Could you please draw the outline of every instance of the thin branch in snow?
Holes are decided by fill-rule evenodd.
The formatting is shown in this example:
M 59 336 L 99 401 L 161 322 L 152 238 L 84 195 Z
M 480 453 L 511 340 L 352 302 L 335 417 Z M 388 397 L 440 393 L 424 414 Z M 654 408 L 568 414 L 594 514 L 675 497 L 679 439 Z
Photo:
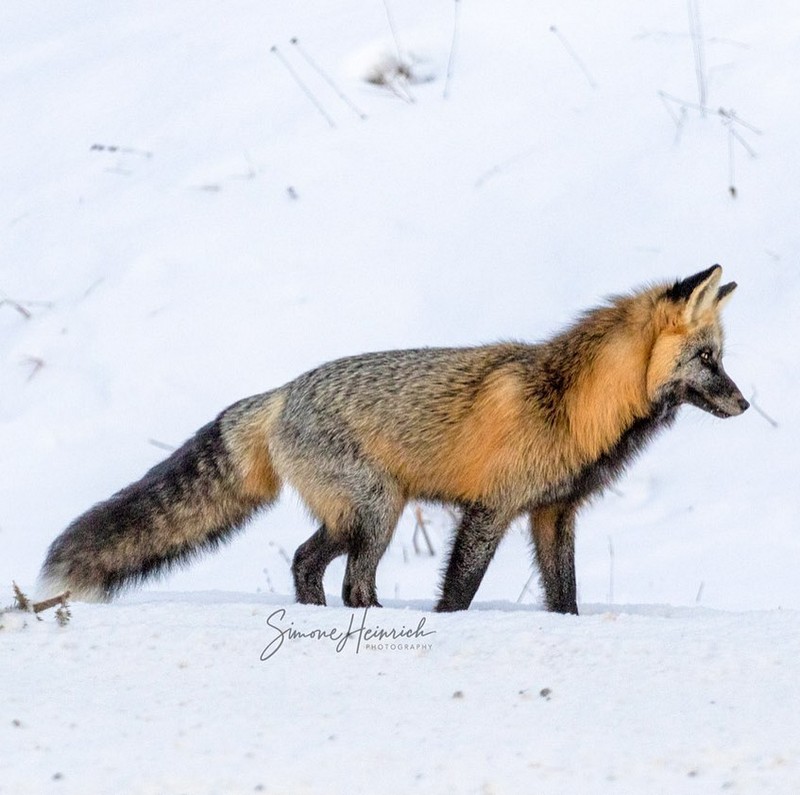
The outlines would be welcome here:
M 297 37 L 293 37 L 290 42 L 311 68 L 319 74 L 337 95 L 360 119 L 365 120 L 368 118 L 366 114 L 350 100 L 328 74 L 325 70 L 316 63 L 301 46 Z
M 535 570 L 529 577 L 522 589 L 516 601 L 517 603 L 521 603 L 526 593 L 529 592 L 531 586 L 537 577 L 537 573 Z
M 732 109 L 719 108 L 717 112 L 720 116 L 744 127 L 757 135 L 761 135 L 764 133 L 760 129 L 740 118 L 736 112 Z
M 0 307 L 4 306 L 8 306 L 15 310 L 26 319 L 30 319 L 32 315 L 30 311 L 19 302 L 9 299 L 2 299 L 0 302 Z
M 609 604 L 614 605 L 614 572 L 615 552 L 612 538 L 609 535 L 608 539 L 609 561 L 609 599 L 608 597 Z
M 17 583 L 12 581 L 12 588 L 14 593 L 16 609 L 27 612 L 31 612 L 32 610 L 31 602 L 18 586 Z
M 86 289 L 81 297 L 82 299 L 86 299 L 105 279 L 101 277 L 97 279 Z
M 451 44 L 448 59 L 443 94 L 443 99 L 449 98 L 449 88 L 453 73 L 458 35 L 459 12 L 460 0 L 454 0 L 454 6 L 453 29 Z
M 417 555 L 421 554 L 420 547 L 417 540 L 418 534 L 421 534 L 428 549 L 428 555 L 432 557 L 436 554 L 427 531 L 427 526 L 428 522 L 424 517 L 421 506 L 416 506 L 414 511 L 415 519 L 415 526 L 412 538 L 414 550 Z
M 38 616 L 38 614 L 59 605 L 59 609 L 55 612 L 58 623 L 62 625 L 66 624 L 70 617 L 68 605 L 67 601 L 71 594 L 69 590 L 50 598 L 38 602 L 34 602 L 28 598 L 15 582 L 12 581 L 12 585 L 15 601 L 14 609 L 24 612 L 32 613 Z
M 701 581 L 695 598 L 695 603 L 698 604 L 700 603 L 704 589 L 705 584 L 704 581 Z
M 737 142 L 742 146 L 751 158 L 756 158 L 756 152 L 743 137 L 733 126 L 735 115 L 732 111 L 726 112 L 721 108 L 719 112 L 723 119 L 723 124 L 727 127 L 728 133 L 729 165 L 729 192 L 732 197 L 736 199 L 738 192 L 735 179 L 735 151 Z
M 324 108 L 321 103 L 300 77 L 288 61 L 279 50 L 277 45 L 273 45 L 270 50 L 279 60 L 297 85 L 309 100 L 328 123 L 330 127 L 335 129 L 336 125 L 334 121 Z
M 658 90 L 658 96 L 664 100 L 675 103 L 684 108 L 697 110 L 706 113 L 710 113 L 718 115 L 724 119 L 736 124 L 741 125 L 757 135 L 762 135 L 763 131 L 743 119 L 732 109 L 719 108 L 714 110 L 707 106 L 682 99 L 662 90 Z
M 729 125 L 728 130 L 729 169 L 729 192 L 732 198 L 737 198 L 737 191 L 735 179 L 735 157 L 733 131 L 732 127 Z
M 45 362 L 42 358 L 34 356 L 27 356 L 22 360 L 23 365 L 29 366 L 31 368 L 28 376 L 26 380 L 31 381 L 40 371 L 45 366 Z
M 751 158 L 756 157 L 756 151 L 747 141 L 738 129 L 737 125 L 757 135 L 763 135 L 762 130 L 738 116 L 734 110 L 721 107 L 714 111 L 705 104 L 686 101 L 660 90 L 658 95 L 677 128 L 676 143 L 678 142 L 687 113 L 687 108 L 699 111 L 704 117 L 706 113 L 716 114 L 720 119 L 721 123 L 727 130 L 728 154 L 728 190 L 731 196 L 735 198 L 738 194 L 735 177 L 735 144 L 742 146 Z M 680 108 L 680 117 L 676 114 L 675 105 Z
M 676 112 L 671 104 L 663 94 L 660 94 L 660 98 L 665 108 L 676 126 L 675 142 L 676 146 L 680 141 L 681 135 L 683 130 L 683 126 L 687 117 L 687 108 L 681 104 L 679 112 Z
M 536 146 L 512 156 L 489 169 L 478 177 L 474 184 L 476 188 L 482 187 L 489 179 L 506 171 L 511 166 L 535 153 L 538 149 Z
M 756 152 L 735 128 L 732 126 L 730 127 L 731 135 L 735 140 L 739 142 L 751 158 L 755 158 L 758 154 Z
M 268 569 L 266 567 L 262 570 L 265 577 L 267 585 L 267 588 L 270 593 L 275 593 L 274 587 L 270 577 Z
M 277 544 L 273 541 L 270 541 L 267 545 L 275 547 L 278 553 L 283 560 L 291 567 L 292 563 L 292 559 L 287 552 L 282 546 Z
M 750 402 L 752 408 L 770 424 L 774 428 L 778 428 L 780 424 L 764 411 L 756 402 L 757 393 L 754 387 Z
M 26 320 L 31 319 L 32 315 L 31 307 L 35 307 L 52 308 L 53 302 L 41 301 L 19 300 L 11 299 L 0 292 L 0 308 L 7 306 L 20 314 Z
M 383 0 L 383 3 L 388 24 L 392 37 L 394 43 L 398 62 L 403 62 L 402 50 L 389 6 L 387 0 Z
M 148 438 L 148 443 L 157 448 L 169 452 L 173 452 L 178 448 L 174 446 L 160 441 L 152 438 Z
M 388 24 L 394 44 L 395 53 L 394 57 L 386 57 L 376 68 L 371 77 L 365 78 L 368 82 L 388 88 L 398 97 L 409 104 L 413 104 L 415 100 L 408 87 L 411 83 L 428 81 L 418 79 L 414 73 L 411 59 L 403 53 L 395 24 L 387 0 L 383 0 L 384 7 Z
M 691 33 L 660 30 L 653 30 L 649 31 L 645 30 L 640 33 L 633 36 L 633 40 L 642 40 L 651 38 L 657 41 L 676 39 L 684 39 L 691 38 Z M 750 49 L 750 45 L 745 42 L 725 37 L 716 36 L 712 37 L 704 38 L 705 43 L 727 45 L 742 49 Z
M 130 154 L 139 156 L 150 160 L 153 156 L 153 152 L 145 150 L 135 149 L 137 148 L 115 145 L 109 145 L 96 143 L 91 145 L 90 151 L 95 152 L 104 152 L 116 154 Z
M 596 89 L 597 85 L 583 60 L 579 57 L 574 49 L 560 31 L 555 25 L 550 25 L 550 31 L 556 35 L 566 51 L 579 67 L 583 73 L 592 89 Z
M 705 108 L 707 96 L 707 77 L 705 65 L 705 43 L 703 38 L 699 15 L 698 0 L 687 0 L 690 34 L 694 55 L 696 79 L 698 86 L 698 100 L 701 108 Z

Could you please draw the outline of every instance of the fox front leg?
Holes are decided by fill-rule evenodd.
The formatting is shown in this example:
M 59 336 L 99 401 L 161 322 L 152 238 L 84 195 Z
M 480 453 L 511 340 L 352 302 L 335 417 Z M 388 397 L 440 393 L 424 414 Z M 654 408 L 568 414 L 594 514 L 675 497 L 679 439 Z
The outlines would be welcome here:
M 436 612 L 447 612 L 467 609 L 475 595 L 491 560 L 509 524 L 508 519 L 497 512 L 480 504 L 473 504 L 465 507 L 463 516 L 457 531 L 453 547 L 444 578 L 441 597 L 436 607 Z
M 532 536 L 544 591 L 546 608 L 552 612 L 577 614 L 575 562 L 574 557 L 574 537 L 576 506 L 556 504 L 535 509 L 530 514 Z

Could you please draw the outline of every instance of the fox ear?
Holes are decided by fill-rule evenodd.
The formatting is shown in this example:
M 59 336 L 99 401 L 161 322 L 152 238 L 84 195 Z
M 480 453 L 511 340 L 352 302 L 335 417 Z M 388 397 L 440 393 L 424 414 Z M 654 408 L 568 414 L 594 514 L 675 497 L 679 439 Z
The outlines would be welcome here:
M 683 280 L 677 282 L 667 290 L 666 297 L 673 302 L 685 304 L 682 311 L 683 320 L 688 324 L 692 324 L 705 312 L 714 306 L 715 302 L 720 300 L 717 290 L 722 274 L 722 268 L 718 264 Z M 729 294 L 729 289 L 725 295 Z
M 731 282 L 720 287 L 717 292 L 716 301 L 716 308 L 718 312 L 729 300 L 737 286 L 737 282 Z

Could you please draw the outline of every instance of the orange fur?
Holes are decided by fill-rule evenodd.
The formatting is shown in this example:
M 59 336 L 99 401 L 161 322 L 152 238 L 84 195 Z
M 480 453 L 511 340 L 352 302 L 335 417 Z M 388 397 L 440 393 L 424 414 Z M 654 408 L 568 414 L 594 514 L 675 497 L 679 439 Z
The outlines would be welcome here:
M 437 465 L 450 493 L 459 499 L 478 500 L 495 491 L 520 466 L 523 455 L 520 449 L 526 442 L 522 421 L 524 411 L 521 384 L 514 375 L 501 372 L 489 378 L 468 415 L 456 425 L 443 445 Z
M 252 422 L 232 424 L 228 432 L 227 442 L 234 463 L 241 475 L 240 488 L 244 495 L 261 499 L 272 499 L 279 493 L 281 482 L 269 452 L 267 441 L 272 428 L 285 402 L 281 397 L 277 397 L 269 406 L 255 415 Z
M 576 385 L 567 395 L 567 409 L 570 425 L 570 436 L 578 459 L 584 461 L 594 460 L 614 445 L 623 430 L 637 418 L 646 415 L 648 404 L 645 375 L 649 351 L 647 342 L 634 333 L 623 333 L 614 338 L 601 348 L 591 366 L 581 373 Z

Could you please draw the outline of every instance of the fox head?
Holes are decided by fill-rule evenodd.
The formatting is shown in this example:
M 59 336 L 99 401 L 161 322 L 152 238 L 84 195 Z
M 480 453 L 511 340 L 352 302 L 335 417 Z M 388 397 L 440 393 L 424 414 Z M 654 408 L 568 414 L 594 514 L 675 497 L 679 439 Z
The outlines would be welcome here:
M 724 370 L 722 360 L 723 335 L 719 315 L 721 308 L 730 298 L 736 287 L 736 282 L 720 285 L 722 269 L 718 264 L 661 290 L 657 294 L 657 333 L 648 368 L 647 389 L 651 400 L 669 399 L 678 403 L 690 403 L 718 417 L 730 417 L 743 413 L 749 405 L 737 386 Z

